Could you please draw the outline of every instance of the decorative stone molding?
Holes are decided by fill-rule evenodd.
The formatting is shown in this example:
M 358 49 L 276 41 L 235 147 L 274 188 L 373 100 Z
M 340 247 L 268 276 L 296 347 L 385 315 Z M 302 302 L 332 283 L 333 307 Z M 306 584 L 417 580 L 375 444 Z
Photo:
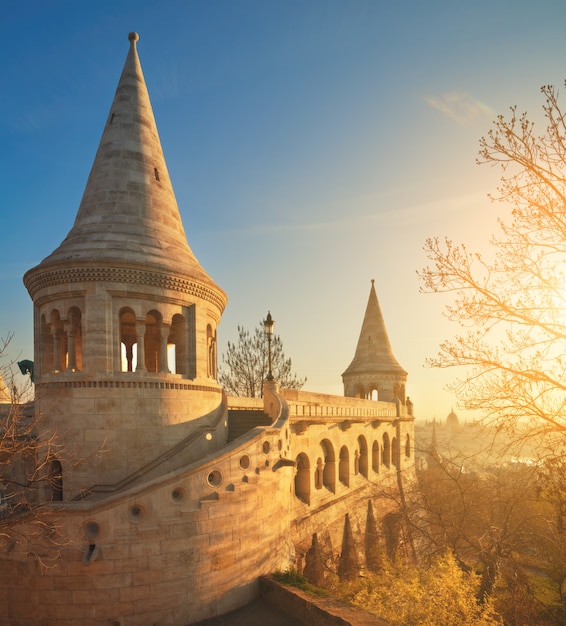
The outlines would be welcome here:
M 47 389 L 78 388 L 134 388 L 157 389 L 163 390 L 167 389 L 183 391 L 195 391 L 222 394 L 222 389 L 218 387 L 205 386 L 186 383 L 159 381 L 153 381 L 141 380 L 137 381 L 99 380 L 95 381 L 91 380 L 67 380 L 36 384 L 36 390 L 39 391 Z
M 123 283 L 141 285 L 167 290 L 177 291 L 212 303 L 222 311 L 227 303 L 224 294 L 190 278 L 146 270 L 122 267 L 102 267 L 64 267 L 42 271 L 38 268 L 25 276 L 24 280 L 32 299 L 39 290 L 58 285 L 75 283 L 94 282 L 102 283 L 107 282 Z

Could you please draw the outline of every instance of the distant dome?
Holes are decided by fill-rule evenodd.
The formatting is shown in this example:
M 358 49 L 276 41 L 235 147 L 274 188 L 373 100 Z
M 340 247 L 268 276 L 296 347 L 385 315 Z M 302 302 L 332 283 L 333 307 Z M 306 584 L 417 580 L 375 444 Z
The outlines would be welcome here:
M 446 426 L 451 429 L 455 429 L 459 427 L 459 419 L 456 413 L 452 410 L 449 414 L 446 419 Z

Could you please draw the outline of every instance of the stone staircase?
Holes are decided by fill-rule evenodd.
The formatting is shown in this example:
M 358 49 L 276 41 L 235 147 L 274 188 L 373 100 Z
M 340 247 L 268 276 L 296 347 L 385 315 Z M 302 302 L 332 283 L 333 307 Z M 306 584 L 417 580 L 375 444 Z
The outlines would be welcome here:
M 271 425 L 273 420 L 261 410 L 253 409 L 228 409 L 228 441 L 230 442 L 258 426 L 267 426 Z

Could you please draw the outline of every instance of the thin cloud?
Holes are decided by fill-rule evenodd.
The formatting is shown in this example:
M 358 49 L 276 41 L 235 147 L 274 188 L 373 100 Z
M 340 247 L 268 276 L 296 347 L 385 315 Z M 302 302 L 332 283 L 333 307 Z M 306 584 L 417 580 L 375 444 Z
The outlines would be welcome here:
M 325 230 L 330 231 L 335 230 L 344 232 L 363 229 L 376 224 L 386 225 L 391 228 L 414 227 L 438 223 L 445 224 L 450 217 L 486 204 L 486 193 L 476 192 L 428 202 L 411 204 L 384 209 L 374 210 L 384 193 L 378 193 L 350 197 L 343 201 L 342 213 L 333 219 L 310 221 L 265 222 L 241 225 L 231 229 L 207 230 L 200 231 L 200 236 L 208 232 L 221 235 L 252 237 L 274 233 L 295 233 Z M 309 215 L 309 210 L 306 206 L 302 215 Z
M 425 100 L 429 106 L 439 111 L 463 126 L 468 126 L 472 124 L 477 117 L 485 115 L 491 118 L 494 114 L 492 109 L 484 103 L 474 98 L 464 91 L 445 92 L 440 97 L 434 96 L 426 96 Z

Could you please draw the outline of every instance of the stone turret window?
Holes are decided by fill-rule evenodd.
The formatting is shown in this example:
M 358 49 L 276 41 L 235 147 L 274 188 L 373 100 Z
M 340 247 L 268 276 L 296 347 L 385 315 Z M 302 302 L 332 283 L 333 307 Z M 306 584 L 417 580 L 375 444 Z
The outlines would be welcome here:
M 144 318 L 137 318 L 130 306 L 120 309 L 119 318 L 120 346 L 121 364 L 120 368 L 122 372 L 152 372 L 175 373 L 187 376 L 188 371 L 187 320 L 183 314 L 174 314 L 170 324 L 164 321 L 161 313 L 156 310 L 149 311 Z
M 183 315 L 179 314 L 175 314 L 172 319 L 169 336 L 167 342 L 168 346 L 168 366 L 170 371 L 174 373 L 186 375 L 187 371 L 186 321 Z
M 406 435 L 405 448 L 405 456 L 407 459 L 410 458 L 411 454 L 411 442 L 409 434 Z
M 137 346 L 136 323 L 136 318 L 134 312 L 129 308 L 125 308 L 120 311 L 120 334 L 121 356 L 121 371 L 126 372 L 130 372 L 135 371 L 137 364 Z
M 46 373 L 60 373 L 64 371 L 74 372 L 82 369 L 83 364 L 82 341 L 81 310 L 77 307 L 70 307 L 66 319 L 62 317 L 59 309 L 53 309 L 50 313 L 48 322 L 44 313 L 41 317 L 40 326 L 40 356 L 41 370 Z

